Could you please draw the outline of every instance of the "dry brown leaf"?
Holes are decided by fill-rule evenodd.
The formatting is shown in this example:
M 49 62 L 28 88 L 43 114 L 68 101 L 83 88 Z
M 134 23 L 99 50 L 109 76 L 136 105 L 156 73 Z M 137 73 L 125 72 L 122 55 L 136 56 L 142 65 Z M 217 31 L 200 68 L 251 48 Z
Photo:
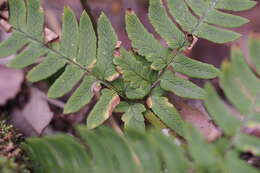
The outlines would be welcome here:
M 23 71 L 14 69 L 11 69 L 4 66 L 0 66 L 0 106 L 3 105 L 5 105 L 8 100 L 12 99 L 17 95 L 21 88 L 21 86 L 24 80 L 24 76 Z
M 54 32 L 48 28 L 44 28 L 44 33 L 45 37 L 44 38 L 46 43 L 52 42 L 53 41 L 59 38 L 59 36 Z
M 44 93 L 35 88 L 30 88 L 30 97 L 29 101 L 24 107 L 22 110 L 18 109 L 15 109 L 11 115 L 11 121 L 14 126 L 19 129 L 26 135 L 29 136 L 40 135 L 46 126 L 49 124 L 53 117 L 53 113 L 50 109 L 46 99 Z
M 220 137 L 221 136 L 221 132 L 220 131 L 212 122 L 212 121 L 208 119 L 207 115 L 198 109 L 187 104 L 179 102 L 178 105 L 176 105 L 183 119 L 188 122 L 194 125 L 205 138 L 209 141 L 213 141 Z
M 7 32 L 11 32 L 12 29 L 12 25 L 11 25 L 5 20 L 4 19 L 0 19 L 0 27 L 2 28 Z

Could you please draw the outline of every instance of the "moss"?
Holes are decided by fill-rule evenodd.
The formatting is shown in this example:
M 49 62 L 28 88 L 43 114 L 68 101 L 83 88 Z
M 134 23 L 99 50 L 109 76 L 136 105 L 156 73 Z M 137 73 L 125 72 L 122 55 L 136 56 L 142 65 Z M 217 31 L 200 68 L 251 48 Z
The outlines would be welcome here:
M 20 148 L 21 144 L 24 140 L 22 134 L 19 133 L 13 126 L 8 124 L 3 120 L 4 121 L 0 121 L 0 172 L 3 173 L 29 173 L 29 172 L 26 167 L 28 167 L 24 164 L 27 163 L 27 159 L 24 154 L 23 150 Z

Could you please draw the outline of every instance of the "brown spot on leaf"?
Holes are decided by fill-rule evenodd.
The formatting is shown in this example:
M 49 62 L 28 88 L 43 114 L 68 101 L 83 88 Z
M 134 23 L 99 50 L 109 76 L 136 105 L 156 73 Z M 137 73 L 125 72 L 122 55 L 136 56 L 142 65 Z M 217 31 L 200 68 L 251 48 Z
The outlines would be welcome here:
M 120 98 L 117 94 L 115 97 L 113 97 L 109 104 L 110 106 L 107 113 L 107 117 L 111 116 L 112 113 L 115 108 L 120 102 Z

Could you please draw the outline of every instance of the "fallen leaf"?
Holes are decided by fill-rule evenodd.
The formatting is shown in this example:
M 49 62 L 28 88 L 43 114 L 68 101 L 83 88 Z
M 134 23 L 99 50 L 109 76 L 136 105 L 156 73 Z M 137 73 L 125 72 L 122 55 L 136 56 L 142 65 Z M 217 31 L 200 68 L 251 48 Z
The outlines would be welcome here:
M 41 135 L 42 132 L 51 121 L 53 117 L 53 113 L 50 109 L 46 99 L 44 93 L 35 88 L 30 88 L 30 97 L 29 101 L 24 107 L 22 110 L 18 109 L 15 109 L 11 115 L 11 123 L 17 128 L 21 130 L 26 136 L 30 136 Z
M 179 102 L 177 105 L 176 105 L 183 119 L 184 120 L 194 125 L 205 138 L 209 141 L 213 141 L 220 137 L 221 135 L 221 133 L 219 129 L 213 124 L 211 120 L 208 119 L 207 115 L 198 109 L 187 104 Z
M 1 27 L 7 32 L 11 32 L 12 28 L 12 24 L 11 26 L 6 20 L 2 19 L 0 19 L 0 27 Z
M 179 97 L 171 93 L 167 93 L 167 96 L 170 102 L 176 107 L 184 121 L 188 122 L 194 126 L 208 141 L 213 141 L 219 138 L 222 134 L 220 130 L 216 127 L 205 109 L 201 101 L 198 100 L 186 99 Z
M 5 105 L 8 100 L 12 99 L 17 95 L 21 88 L 21 86 L 24 80 L 24 76 L 23 71 L 14 69 L 11 69 L 4 66 L 0 66 L 0 106 L 1 106 Z
M 59 38 L 59 37 L 55 32 L 50 29 L 46 27 L 45 29 L 44 27 L 44 33 L 45 37 L 44 38 L 46 43 L 52 42 L 53 41 Z

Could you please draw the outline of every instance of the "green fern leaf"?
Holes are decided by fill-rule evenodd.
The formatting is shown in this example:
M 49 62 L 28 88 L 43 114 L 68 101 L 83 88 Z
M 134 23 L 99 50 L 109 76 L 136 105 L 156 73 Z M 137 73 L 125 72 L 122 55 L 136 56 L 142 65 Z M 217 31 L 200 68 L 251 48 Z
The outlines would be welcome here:
M 127 98 L 132 99 L 142 99 L 149 93 L 150 89 L 150 87 L 144 88 L 138 88 L 126 87 L 125 92 L 125 93 L 127 97 Z
M 11 55 L 15 53 L 27 44 L 30 43 L 30 40 L 28 39 L 22 34 L 18 32 L 13 32 L 11 36 L 5 41 L 0 43 L 0 57 L 5 57 Z
M 113 87 L 117 89 L 116 90 L 124 95 L 129 99 L 141 99 L 145 97 L 149 92 L 150 90 L 150 86 L 149 86 L 145 88 L 134 88 L 130 86 L 129 82 L 126 81 L 121 78 L 118 79 L 112 82 Z
M 152 62 L 152 63 L 151 67 L 155 70 L 160 70 L 162 69 L 168 64 L 170 51 L 166 48 L 165 48 L 147 31 L 138 18 L 133 12 L 127 12 L 126 17 L 126 28 L 128 35 L 132 42 L 132 46 L 136 49 L 139 54 L 146 57 L 148 61 Z
M 160 159 L 157 156 L 156 149 L 152 144 L 151 146 L 151 141 L 149 137 L 147 136 L 145 136 L 139 132 L 135 131 L 132 128 L 132 130 L 127 132 L 127 135 L 128 143 L 134 151 L 140 162 L 139 166 L 140 168 L 140 172 L 147 173 L 160 173 L 161 171 Z
M 229 135 L 230 136 L 234 135 L 241 126 L 241 124 L 239 120 L 233 115 L 229 112 L 228 113 L 227 109 L 220 99 L 217 95 L 212 86 L 208 84 L 205 88 L 206 88 L 206 95 L 204 100 L 207 109 L 214 121 L 224 130 L 225 134 Z
M 9 20 L 10 24 L 14 25 L 13 26 L 13 27 L 18 28 L 25 28 L 26 26 L 26 7 L 24 1 L 13 0 L 11 0 L 7 2 L 9 2 L 9 8 L 10 16 Z M 31 2 L 30 0 L 29 2 Z
M 224 10 L 239 11 L 241 11 L 249 9 L 253 7 L 257 4 L 257 2 L 250 0 L 225 0 L 223 1 L 219 1 L 219 2 L 216 6 L 216 8 Z
M 81 17 L 79 26 L 76 18 L 73 12 L 67 7 L 64 10 L 62 29 L 61 40 L 60 45 L 47 45 L 43 40 L 43 26 L 44 22 L 43 13 L 40 7 L 39 1 L 35 0 L 26 0 L 26 2 L 19 0 L 10 0 L 10 22 L 13 26 L 14 32 L 9 39 L 0 44 L 1 57 L 7 56 L 15 53 L 19 50 L 21 50 L 19 54 L 8 64 L 10 67 L 21 68 L 31 65 L 38 57 L 46 55 L 47 57 L 44 61 L 35 67 L 28 73 L 27 77 L 30 81 L 35 82 L 48 78 L 66 65 L 65 70 L 49 89 L 48 96 L 54 98 L 63 96 L 71 90 L 82 78 L 85 73 L 89 75 L 92 68 L 96 61 L 96 50 L 97 48 L 96 43 L 97 41 L 94 30 L 88 15 L 84 12 Z M 82 103 L 77 106 L 74 105 L 74 108 L 70 107 L 71 101 L 70 101 L 69 106 L 66 106 L 67 111 L 76 111 L 82 107 Z M 90 93 L 84 93 L 83 98 L 84 103 L 88 103 L 90 98 L 85 98 Z M 80 93 L 77 92 L 76 95 Z
M 167 15 L 167 13 L 164 7 L 163 8 L 162 0 L 150 0 L 149 9 L 149 18 L 152 24 L 156 30 L 167 42 L 169 47 L 173 49 L 182 47 L 185 42 L 185 37 L 184 35 L 171 20 Z
M 83 12 L 81 18 L 80 18 L 79 37 L 79 50 L 78 55 L 76 61 L 80 64 L 89 69 L 93 68 L 93 67 L 96 62 L 96 56 L 97 44 L 97 40 L 94 29 L 93 27 L 90 19 L 86 12 Z
M 79 38 L 79 32 L 77 20 L 75 15 L 72 10 L 68 7 L 65 7 L 64 10 L 62 28 L 61 38 L 61 42 L 60 51 L 62 52 L 70 58 L 73 59 L 77 54 Z
M 172 92 L 179 96 L 188 98 L 197 99 L 203 99 L 205 95 L 205 91 L 201 88 L 199 87 L 187 80 L 176 76 L 176 75 L 169 71 L 168 71 L 162 76 L 160 85 L 164 90 Z
M 32 82 L 37 82 L 41 80 L 47 79 L 49 77 L 54 74 L 63 67 L 65 66 L 66 62 L 65 60 L 61 58 L 56 56 L 56 54 L 50 53 L 49 53 L 46 59 L 41 63 L 33 68 L 27 75 L 27 79 Z
M 98 24 L 98 33 L 99 39 L 98 46 L 97 63 L 93 71 L 95 75 L 99 76 L 100 79 L 104 79 L 110 81 L 112 81 L 118 74 L 116 70 L 115 69 L 115 65 L 113 64 L 114 52 L 116 46 L 117 38 L 116 34 L 108 18 L 102 13 L 99 19 Z
M 191 155 L 194 160 L 196 164 L 196 172 L 222 172 L 221 169 L 219 161 L 220 161 L 221 157 L 215 155 L 213 146 L 208 144 L 194 127 L 189 124 L 186 124 L 185 133 L 185 137 L 188 143 L 191 147 L 190 146 L 190 151 Z
M 65 8 L 64 11 L 62 30 L 61 41 L 60 51 L 64 53 L 68 57 L 74 61 L 73 58 L 77 56 L 78 45 L 79 39 L 78 25 L 77 20 L 73 12 L 69 8 Z M 48 97 L 55 98 L 63 96 L 65 94 L 71 90 L 79 81 L 83 75 L 84 71 L 79 68 L 76 66 L 72 65 L 68 65 L 65 70 L 63 74 L 57 79 L 51 87 L 48 92 Z
M 33 43 L 31 44 L 23 50 L 23 52 L 18 55 L 9 63 L 8 64 L 9 67 L 16 68 L 22 68 L 26 67 L 31 64 L 39 57 L 45 55 L 48 51 L 44 48 L 43 48 L 41 44 L 35 43 Z
M 200 62 L 187 57 L 183 54 L 180 54 L 173 59 L 173 63 L 171 65 L 174 69 L 175 71 L 186 75 L 190 77 L 206 79 L 209 79 L 217 77 L 219 73 L 219 70 L 212 65 Z
M 32 138 L 27 141 L 30 147 L 24 146 L 25 150 L 27 150 L 30 155 L 29 156 L 34 159 L 39 161 L 37 162 L 43 166 L 35 167 L 36 173 L 57 172 L 69 173 L 74 172 L 92 172 L 90 161 L 90 158 L 86 151 L 85 151 L 83 146 L 79 144 L 75 138 L 67 135 L 57 134 L 59 135 L 45 137 L 44 142 L 36 138 Z M 72 157 L 73 154 L 77 157 Z M 64 147 L 65 142 L 66 146 Z
M 90 130 L 91 129 L 95 128 L 100 125 L 106 120 L 107 120 L 112 113 L 113 109 L 115 108 L 118 103 L 119 105 L 120 100 L 119 96 L 113 91 L 112 90 L 104 89 L 103 91 L 102 89 L 102 94 L 99 100 L 88 116 L 87 121 L 87 126 Z
M 76 66 L 72 65 L 68 65 L 63 73 L 54 83 L 49 89 L 48 93 L 48 97 L 53 98 L 57 98 L 63 96 L 67 93 L 79 82 L 82 77 L 84 73 L 83 71 Z
M 97 172 L 102 173 L 111 172 L 115 172 L 116 168 L 116 165 L 114 164 L 112 159 L 110 159 L 112 153 L 108 152 L 110 150 L 107 150 L 103 141 L 95 132 L 88 130 L 85 127 L 79 126 L 77 129 L 83 139 L 85 143 L 87 143 L 90 148 L 90 151 L 93 156 L 93 163 L 94 171 Z
M 260 61 L 259 57 L 260 53 L 260 36 L 256 34 L 251 34 L 249 38 L 249 49 L 251 57 L 252 63 L 255 65 L 257 73 L 260 74 Z
M 203 19 L 203 22 L 207 22 L 208 24 L 212 24 L 220 26 L 232 28 L 241 26 L 248 22 L 248 20 L 244 18 L 219 11 L 215 9 L 215 7 L 218 2 L 218 0 L 212 1 L 212 2 L 200 0 L 193 1 L 191 0 L 187 0 L 187 4 L 190 6 L 194 13 L 200 17 L 205 17 L 205 19 Z
M 258 88 L 260 80 L 256 77 L 246 64 L 243 54 L 239 48 L 233 47 L 232 50 L 232 62 L 230 63 L 225 63 L 222 68 L 223 74 L 222 72 L 221 79 L 221 85 L 224 89 L 224 91 L 226 95 L 229 99 L 236 107 L 240 112 L 244 114 L 250 112 L 250 111 L 256 100 L 256 96 L 260 93 Z
M 179 173 L 185 173 L 189 170 L 190 166 L 190 164 L 188 160 L 185 156 L 185 154 L 182 148 L 175 143 L 176 142 L 169 137 L 168 137 L 157 132 L 153 132 L 154 134 L 155 135 L 150 137 L 152 138 L 151 141 L 154 142 L 157 146 L 157 148 L 161 153 L 165 163 L 168 171 L 171 172 L 176 172 L 177 169 Z M 171 153 L 171 152 L 175 154 L 173 156 Z
M 216 0 L 207 1 L 207 2 L 200 0 L 196 1 L 187 1 L 187 5 L 183 0 L 172 0 L 167 2 L 170 10 L 170 12 L 185 31 L 202 38 L 218 43 L 222 43 L 229 42 L 235 40 L 241 36 L 237 33 L 224 29 L 218 28 L 214 26 L 208 24 L 208 23 L 226 27 L 231 27 L 238 26 L 244 24 L 247 20 L 225 13 L 221 12 L 216 9 L 217 5 L 220 1 Z M 189 7 L 201 18 L 198 19 L 190 12 Z
M 171 129 L 178 133 L 179 135 L 183 135 L 183 122 L 178 112 L 175 108 L 171 103 L 169 103 L 168 99 L 164 97 L 154 96 L 152 96 L 149 100 L 148 102 L 149 106 L 153 111 L 162 121 L 164 123 Z
M 69 99 L 66 104 L 64 108 L 64 113 L 66 114 L 78 111 L 79 110 L 84 106 L 90 102 L 92 97 L 93 97 L 92 85 L 93 85 L 95 81 L 96 83 L 96 79 L 90 76 L 86 76 L 83 81 L 74 93 Z
M 251 107 L 252 103 L 249 97 L 244 95 L 242 91 L 241 92 L 241 87 L 244 87 L 240 84 L 242 83 L 238 80 L 236 81 L 232 80 L 237 76 L 232 69 L 232 68 L 231 64 L 227 63 L 226 63 L 222 65 L 222 69 L 221 82 L 220 80 L 221 85 L 225 92 L 225 94 L 231 102 L 231 103 L 235 105 L 235 106 L 240 112 L 245 113 L 249 112 Z
M 224 152 L 220 152 L 217 147 L 216 143 L 207 143 L 197 131 L 190 126 L 185 126 L 185 135 L 188 145 L 183 148 L 171 136 L 167 136 L 154 129 L 150 130 L 147 134 L 136 131 L 129 130 L 125 136 L 117 133 L 106 127 L 102 127 L 90 131 L 85 127 L 81 126 L 76 128 L 81 137 L 80 143 L 77 139 L 68 135 L 58 134 L 51 136 L 46 136 L 42 138 L 31 138 L 27 140 L 24 146 L 29 157 L 32 160 L 34 171 L 38 173 L 53 172 L 62 172 L 66 173 L 73 172 L 77 172 L 106 173 L 110 171 L 124 173 L 162 173 L 166 171 L 185 173 L 190 170 L 198 172 L 258 172 L 256 169 L 239 159 L 238 150 L 230 149 Z M 85 148 L 86 144 L 89 147 Z
M 126 130 L 137 130 L 141 132 L 143 132 L 145 131 L 145 127 L 144 118 L 142 113 L 146 111 L 145 107 L 141 104 L 132 104 L 134 105 L 129 105 L 127 109 L 124 114 L 123 113 L 122 119 L 124 122 L 125 131 Z
M 244 134 L 239 134 L 238 137 L 235 142 L 236 147 L 242 151 L 247 151 L 253 153 L 254 155 L 259 156 L 260 154 L 260 140 L 256 137 L 255 136 L 251 136 Z
M 142 62 L 138 61 L 133 55 L 122 48 L 120 51 L 121 53 L 121 57 L 116 57 L 114 60 L 114 62 L 118 67 L 122 73 L 123 75 L 123 79 L 127 82 L 129 82 L 131 87 L 136 88 L 140 88 L 138 87 L 144 88 L 148 87 L 154 82 L 156 78 L 156 74 L 155 71 L 152 71 L 149 66 L 145 66 Z
M 232 137 L 231 140 L 231 144 L 227 145 L 224 150 L 225 156 L 227 160 L 225 168 L 227 172 L 258 172 L 254 168 L 246 164 L 237 158 L 240 151 L 245 152 L 250 152 L 256 155 L 256 156 L 260 155 L 259 149 L 259 139 L 243 131 L 244 128 L 252 129 L 258 126 L 260 121 L 258 109 L 259 109 L 259 78 L 254 74 L 246 63 L 245 58 L 240 48 L 233 46 L 231 50 L 231 62 L 224 62 L 222 66 L 222 71 L 220 81 L 220 83 L 226 96 L 233 105 L 231 105 L 225 106 L 217 95 L 212 86 L 208 85 L 206 87 L 206 91 L 205 104 L 210 115 L 213 119 L 217 125 L 223 129 L 225 135 Z M 239 121 L 237 116 L 232 114 L 228 111 L 228 107 L 231 107 L 234 106 L 245 118 Z M 258 40 L 257 36 L 254 41 L 250 41 L 249 47 L 253 47 L 254 50 L 259 49 Z M 232 145 L 236 151 L 234 151 L 228 148 Z M 239 168 L 236 167 L 237 164 L 239 164 Z M 227 152 L 225 151 L 230 150 Z
M 112 151 L 114 158 L 114 162 L 116 162 L 118 167 L 117 170 L 121 173 L 132 173 L 139 172 L 138 169 L 138 167 L 136 161 L 134 160 L 134 156 L 126 141 L 126 140 L 118 135 L 119 134 L 114 133 L 112 129 L 107 128 L 103 127 L 101 127 L 97 129 L 97 135 L 102 138 L 107 142 L 103 143 L 106 145 L 106 149 Z
M 36 0 L 27 0 L 27 20 L 26 31 L 34 38 L 41 40 L 43 39 L 43 33 L 44 17 L 43 11 L 40 6 L 39 2 Z

